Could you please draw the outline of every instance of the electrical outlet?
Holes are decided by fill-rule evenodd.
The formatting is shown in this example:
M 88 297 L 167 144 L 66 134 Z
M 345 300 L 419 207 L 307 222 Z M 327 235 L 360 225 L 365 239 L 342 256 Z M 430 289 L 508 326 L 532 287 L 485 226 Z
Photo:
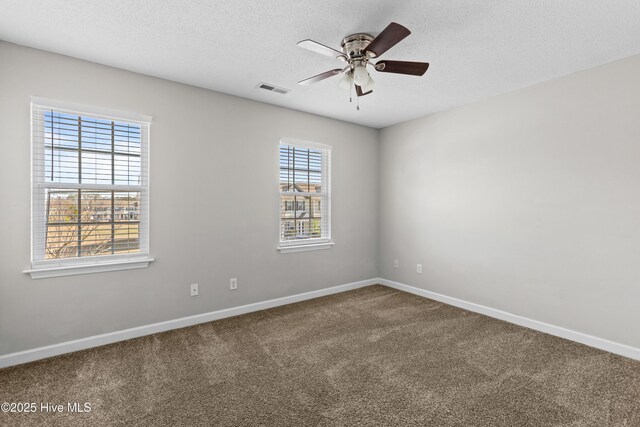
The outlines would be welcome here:
M 198 296 L 199 292 L 198 285 L 197 283 L 195 284 L 191 284 L 190 287 L 190 295 L 191 297 Z
M 397 259 L 395 259 L 393 263 L 394 267 L 394 268 L 398 269 L 399 267 L 399 260 Z
M 422 268 L 422 264 L 417 264 L 417 273 L 421 273 L 420 274 L 423 272 Z
M 238 286 L 238 279 L 236 278 L 231 278 L 230 281 L 230 290 L 236 290 Z

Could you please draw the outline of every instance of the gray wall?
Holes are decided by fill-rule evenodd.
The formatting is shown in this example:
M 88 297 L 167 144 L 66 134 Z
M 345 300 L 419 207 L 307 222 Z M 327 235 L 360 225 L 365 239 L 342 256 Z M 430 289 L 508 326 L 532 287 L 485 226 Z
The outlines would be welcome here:
M 640 136 L 640 57 L 635 57 L 470 105 L 388 128 L 381 132 L 82 61 L 0 42 L 0 317 L 0 355 L 84 337 L 375 277 L 382 277 L 638 347 L 640 309 Z M 151 150 L 151 253 L 157 260 L 147 269 L 35 280 L 21 272 L 30 266 L 29 99 L 31 95 L 153 115 Z M 333 233 L 336 244 L 331 250 L 283 255 L 276 251 L 278 232 L 277 143 L 282 136 L 333 144 Z M 200 297 L 190 299 L 188 284 L 200 283 Z M 228 278 L 239 277 L 239 290 L 228 291 Z M 424 274 L 416 274 L 416 263 L 423 263 Z M 393 258 L 400 260 L 400 269 L 393 269 Z
M 379 219 L 380 241 L 379 261 L 382 277 L 640 348 L 640 77 L 640 56 L 631 58 L 473 104 L 384 129 L 381 133 Z M 416 263 L 423 263 L 424 274 L 416 274 Z M 393 269 L 393 258 L 400 260 L 400 269 Z
M 0 42 L 0 241 L 0 355 L 84 337 L 376 277 L 378 135 L 376 130 L 310 115 L 48 53 Z M 157 260 L 147 269 L 35 280 L 21 271 L 30 267 L 30 95 L 145 114 L 154 116 L 151 133 L 150 228 L 151 253 Z M 332 223 L 335 246 L 329 250 L 289 254 L 278 253 L 278 143 L 280 137 L 298 138 L 333 145 L 332 180 Z M 189 298 L 189 283 L 200 283 L 200 296 Z M 228 284 L 231 277 L 239 277 L 239 289 L 231 292 Z

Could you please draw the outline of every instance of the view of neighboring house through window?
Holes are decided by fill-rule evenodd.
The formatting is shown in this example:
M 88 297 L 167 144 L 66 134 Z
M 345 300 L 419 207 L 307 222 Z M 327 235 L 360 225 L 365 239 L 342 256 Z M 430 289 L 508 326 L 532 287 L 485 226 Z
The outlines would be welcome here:
M 33 264 L 65 260 L 69 263 L 90 257 L 119 257 L 148 253 L 148 210 L 147 155 L 149 123 L 120 120 L 89 113 L 81 113 L 32 104 L 33 162 Z
M 330 242 L 330 200 L 329 177 L 330 147 L 322 145 L 283 141 L 280 146 L 280 245 L 295 244 Z

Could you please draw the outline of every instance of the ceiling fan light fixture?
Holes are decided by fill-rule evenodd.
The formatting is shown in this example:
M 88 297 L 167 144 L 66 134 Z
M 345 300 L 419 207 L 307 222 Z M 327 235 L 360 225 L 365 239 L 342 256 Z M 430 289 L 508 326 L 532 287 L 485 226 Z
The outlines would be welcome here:
M 373 90 L 375 86 L 374 80 L 370 77 L 368 81 L 368 82 L 361 86 L 362 91 L 365 93 L 369 92 Z
M 348 92 L 353 84 L 353 77 L 352 77 L 350 72 L 346 72 L 342 77 L 339 82 L 338 84 L 339 88 L 340 88 Z
M 363 86 L 368 83 L 371 79 L 371 78 L 365 66 L 361 65 L 358 65 L 354 67 L 353 73 L 354 83 L 359 86 Z

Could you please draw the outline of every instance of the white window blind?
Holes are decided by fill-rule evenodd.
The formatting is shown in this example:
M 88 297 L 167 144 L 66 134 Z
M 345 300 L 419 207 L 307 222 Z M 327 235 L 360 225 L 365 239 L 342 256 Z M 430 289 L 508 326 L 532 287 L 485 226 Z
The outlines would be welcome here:
M 313 144 L 296 141 L 282 140 L 280 146 L 280 247 L 287 247 L 305 245 L 314 245 L 331 242 L 330 220 L 330 147 L 317 144 Z
M 51 268 L 118 260 L 137 259 L 149 253 L 148 211 L 148 164 L 149 122 L 112 117 L 87 111 L 81 112 L 40 103 L 32 103 L 32 268 Z

